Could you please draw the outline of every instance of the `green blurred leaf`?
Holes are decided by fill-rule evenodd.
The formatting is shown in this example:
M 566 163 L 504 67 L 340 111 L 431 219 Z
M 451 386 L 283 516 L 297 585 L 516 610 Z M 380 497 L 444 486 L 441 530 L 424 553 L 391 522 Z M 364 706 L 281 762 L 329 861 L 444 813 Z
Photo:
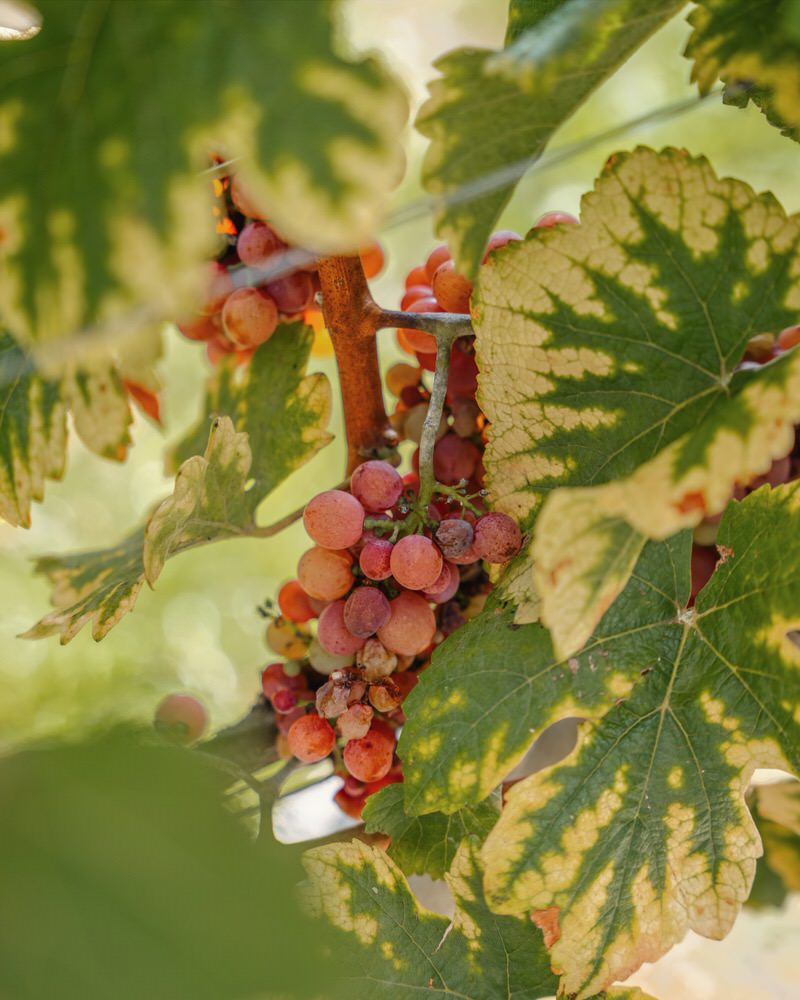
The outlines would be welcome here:
M 404 796 L 402 784 L 393 784 L 382 789 L 368 798 L 363 812 L 366 832 L 382 832 L 392 838 L 387 852 L 405 874 L 427 874 L 436 879 L 441 878 L 450 868 L 460 844 L 466 836 L 472 835 L 476 843 L 481 844 L 499 817 L 498 805 L 488 800 L 472 806 L 467 806 L 450 815 L 433 813 L 420 817 L 406 815 L 403 804 Z
M 751 773 L 756 766 L 800 770 L 800 731 L 796 709 L 800 696 L 800 652 L 787 634 L 800 626 L 800 483 L 771 490 L 765 487 L 729 507 L 721 524 L 718 544 L 723 557 L 693 608 L 677 613 L 657 644 L 639 643 L 640 664 L 648 671 L 629 696 L 597 722 L 584 724 L 577 749 L 561 764 L 528 777 L 510 789 L 503 815 L 483 847 L 488 900 L 501 914 L 546 911 L 557 920 L 560 936 L 551 949 L 552 964 L 563 971 L 560 990 L 581 1000 L 663 954 L 690 929 L 716 940 L 727 934 L 750 890 L 762 845 L 743 799 Z
M 43 29 L 29 41 L 0 41 L 0 174 L 0 232 L 4 233 L 0 290 L 3 323 L 22 341 L 50 339 L 97 325 L 181 314 L 197 293 L 201 262 L 216 250 L 210 179 L 201 175 L 213 152 L 233 161 L 251 196 L 290 241 L 319 249 L 356 248 L 373 235 L 388 192 L 402 175 L 403 155 L 399 139 L 407 116 L 407 99 L 394 79 L 372 58 L 343 58 L 336 49 L 336 5 L 329 0 L 207 0 L 199 5 L 170 0 L 110 3 L 105 0 L 39 0 Z
M 687 17 L 694 29 L 684 54 L 693 60 L 692 79 L 697 81 L 701 93 L 707 93 L 719 78 L 726 84 L 726 102 L 743 107 L 752 99 L 771 123 L 796 141 L 800 141 L 800 75 L 796 72 L 800 53 L 800 17 L 796 0 L 761 0 L 755 5 L 747 0 L 699 0 L 698 5 Z
M 612 156 L 592 191 L 583 198 L 580 225 L 533 232 L 525 242 L 508 245 L 482 268 L 474 315 L 481 403 L 491 423 L 484 464 L 495 507 L 517 518 L 534 539 L 499 583 L 506 597 L 519 606 L 517 621 L 541 618 L 553 630 L 556 647 L 564 656 L 580 648 L 625 583 L 646 537 L 662 538 L 722 510 L 737 482 L 745 483 L 791 449 L 794 423 L 800 420 L 800 351 L 758 370 L 734 373 L 751 335 L 777 332 L 795 322 L 800 301 L 800 220 L 787 214 L 770 194 L 757 195 L 741 181 L 717 178 L 707 161 L 670 148 L 660 153 L 641 148 Z
M 25 639 L 60 635 L 62 644 L 68 642 L 91 620 L 93 637 L 99 641 L 134 606 L 145 577 L 152 586 L 170 555 L 212 542 L 257 533 L 256 511 L 264 496 L 332 439 L 325 429 L 330 413 L 330 386 L 322 374 L 303 375 L 312 339 L 311 331 L 300 324 L 280 326 L 272 338 L 256 352 L 247 371 L 236 367 L 233 361 L 222 365 L 217 380 L 220 401 L 230 413 L 214 416 L 204 456 L 187 457 L 177 472 L 175 491 L 154 510 L 144 527 L 138 528 L 115 547 L 62 557 L 52 556 L 39 559 L 35 568 L 52 582 L 55 609 L 24 634 Z M 198 433 L 192 432 L 186 440 L 194 444 Z
M 539 623 L 515 626 L 511 609 L 490 608 L 458 630 L 435 650 L 430 664 L 403 705 L 407 719 L 398 747 L 404 766 L 405 811 L 413 815 L 438 811 L 448 813 L 482 801 L 522 759 L 535 738 L 549 725 L 565 717 L 600 717 L 640 679 L 640 673 L 676 652 L 675 618 L 689 597 L 689 532 L 685 532 L 665 543 L 648 544 L 626 589 L 602 621 L 581 653 L 564 660 L 554 653 L 550 632 Z
M 748 795 L 748 804 L 752 812 L 762 840 L 764 855 L 759 859 L 752 891 L 747 901 L 748 906 L 758 909 L 780 906 L 790 892 L 800 892 L 800 782 L 792 780 L 753 787 Z
M 437 200 L 436 231 L 449 245 L 460 270 L 474 276 L 493 227 L 524 172 L 540 156 L 557 127 L 659 27 L 681 8 L 682 0 L 567 0 L 560 4 L 518 3 L 512 6 L 509 31 L 514 43 L 500 52 L 482 49 L 460 49 L 443 56 L 435 65 L 443 76 L 430 84 L 430 98 L 420 110 L 415 127 L 431 141 L 423 166 L 423 183 Z
M 199 761 L 190 751 L 142 746 L 124 735 L 113 735 L 88 745 L 23 753 L 0 763 L 0 908 L 6 917 L 0 925 L 0 994 L 20 1000 L 58 997 L 67 1000 L 140 1000 L 145 997 L 227 1000 L 318 997 L 329 973 L 321 957 L 323 929 L 303 916 L 294 889 L 301 874 L 295 853 L 274 843 L 250 841 L 237 821 L 222 807 L 220 773 Z

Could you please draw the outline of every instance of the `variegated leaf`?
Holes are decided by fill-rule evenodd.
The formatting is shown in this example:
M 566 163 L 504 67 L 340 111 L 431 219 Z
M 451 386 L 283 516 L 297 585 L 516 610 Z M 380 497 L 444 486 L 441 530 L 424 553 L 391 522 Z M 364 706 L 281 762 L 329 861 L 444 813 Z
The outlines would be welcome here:
M 65 471 L 67 442 L 67 415 L 71 413 L 78 434 L 89 449 L 104 457 L 121 461 L 127 453 L 131 415 L 126 393 L 118 371 L 111 362 L 85 359 L 79 364 L 71 364 L 54 373 L 38 367 L 36 358 L 23 349 L 9 334 L 0 334 L 0 517 L 12 525 L 31 526 L 31 502 L 43 500 L 46 479 L 60 479 Z
M 725 936 L 750 890 L 762 844 L 743 797 L 755 767 L 800 768 L 800 650 L 787 636 L 800 625 L 800 484 L 770 490 L 767 486 L 726 510 L 717 543 L 724 557 L 693 607 L 682 612 L 669 625 L 658 648 L 641 647 L 642 664 L 650 669 L 627 698 L 596 722 L 585 722 L 578 747 L 564 763 L 533 775 L 513 787 L 500 820 L 483 848 L 489 902 L 502 914 L 546 913 L 559 930 L 550 952 L 563 992 L 581 1000 L 663 954 L 690 929 L 713 939 Z
M 181 313 L 197 292 L 203 261 L 217 249 L 209 177 L 202 175 L 213 152 L 233 161 L 253 200 L 262 206 L 290 241 L 320 249 L 353 249 L 372 236 L 390 190 L 403 173 L 401 136 L 408 112 L 404 91 L 374 58 L 341 55 L 335 41 L 336 4 L 329 0 L 271 0 L 207 0 L 201 10 L 177 0 L 133 4 L 88 0 L 38 0 L 42 29 L 28 41 L 0 41 L 0 173 L 4 179 L 0 200 L 0 307 L 4 324 L 18 339 L 43 341 L 114 323 L 119 327 Z
M 701 0 L 687 18 L 694 29 L 684 53 L 693 60 L 692 78 L 698 82 L 701 93 L 707 93 L 719 78 L 726 84 L 726 102 L 744 106 L 751 100 L 761 109 L 771 123 L 796 140 L 800 140 L 800 38 L 792 27 L 796 12 L 795 0 L 760 0 L 756 6 L 746 0 Z
M 37 570 L 52 580 L 54 609 L 24 635 L 30 639 L 58 634 L 65 644 L 90 620 L 94 639 L 99 640 L 133 607 L 145 577 L 152 586 L 168 558 L 184 550 L 223 539 L 244 536 L 256 529 L 256 511 L 264 497 L 292 472 L 332 439 L 325 428 L 330 415 L 330 386 L 323 375 L 303 375 L 313 336 L 311 329 L 295 324 L 281 326 L 269 341 L 256 352 L 246 373 L 236 369 L 234 361 L 221 364 L 218 385 L 225 385 L 225 413 L 214 417 L 205 454 L 187 457 L 178 470 L 174 493 L 159 505 L 145 524 L 113 548 L 63 557 L 47 557 L 37 561 Z M 187 440 L 196 441 L 194 432 Z
M 659 489 L 669 473 L 682 485 L 699 476 L 719 511 L 736 476 L 751 477 L 789 448 L 789 426 L 797 409 L 795 361 L 787 359 L 758 373 L 734 373 L 748 339 L 758 332 L 776 332 L 796 321 L 800 303 L 800 219 L 787 216 L 771 195 L 757 195 L 741 181 L 717 178 L 707 161 L 676 150 L 640 150 L 614 156 L 582 204 L 581 225 L 534 231 L 524 243 L 510 245 L 483 266 L 475 313 L 480 399 L 492 425 L 485 460 L 494 506 L 516 517 L 548 552 L 549 564 L 538 573 L 537 583 L 548 590 L 547 622 L 561 622 L 556 644 L 564 651 L 577 649 L 624 582 L 642 544 L 635 531 L 658 538 L 702 516 L 701 504 L 670 491 L 664 502 L 682 507 L 666 526 L 651 511 L 654 483 L 636 499 L 642 514 L 633 525 L 619 510 L 591 502 L 596 529 L 570 517 L 542 531 L 537 520 L 544 499 L 562 486 L 595 486 L 626 477 L 653 458 L 661 474 Z M 518 606 L 517 621 L 534 620 L 540 612 L 529 547 L 508 570 L 500 589 Z M 665 448 L 692 431 L 692 445 L 663 454 Z M 714 438 L 724 446 L 704 473 Z M 723 449 L 730 452 L 731 476 L 720 464 Z M 766 402 L 767 414 L 751 411 L 756 399 Z
M 468 841 L 460 847 L 447 880 L 457 904 L 453 921 L 426 910 L 417 903 L 400 869 L 380 850 L 357 841 L 311 849 L 303 858 L 310 880 L 309 900 L 315 912 L 324 916 L 343 933 L 340 952 L 343 975 L 335 995 L 362 1000 L 408 1000 L 419 995 L 477 1000 L 497 1000 L 502 996 L 518 1000 L 536 1000 L 554 995 L 556 984 L 540 932 L 529 920 L 493 915 L 484 901 L 481 871 L 477 863 L 477 848 Z
M 423 816 L 409 816 L 404 812 L 402 784 L 391 784 L 368 798 L 363 814 L 366 832 L 380 832 L 392 837 L 387 852 L 406 875 L 427 874 L 436 879 L 442 878 L 452 864 L 459 846 L 466 836 L 471 835 L 477 843 L 482 843 L 499 817 L 498 805 L 489 800 L 473 805 L 468 805 L 451 815 L 433 813 Z
M 618 699 L 626 696 L 642 672 L 675 654 L 677 647 L 675 623 L 689 596 L 689 533 L 683 533 L 667 542 L 647 544 L 627 588 L 600 624 L 590 642 L 575 657 L 561 658 L 554 653 L 550 632 L 540 624 L 514 625 L 512 609 L 490 608 L 461 628 L 436 650 L 430 664 L 403 705 L 407 720 L 398 746 L 404 765 L 405 810 L 412 816 L 437 810 L 448 813 L 484 799 L 520 761 L 537 735 L 550 724 L 566 717 L 601 717 Z
M 564 0 L 560 4 L 549 1 L 545 4 L 520 2 L 511 6 L 507 49 L 500 51 L 464 48 L 447 54 L 435 64 L 442 76 L 430 84 L 430 97 L 417 116 L 416 127 L 432 141 L 422 168 L 424 185 L 437 199 L 436 230 L 450 245 L 454 258 L 465 273 L 475 274 L 493 225 L 509 200 L 520 178 L 541 154 L 556 128 L 658 28 L 682 7 L 681 0 Z

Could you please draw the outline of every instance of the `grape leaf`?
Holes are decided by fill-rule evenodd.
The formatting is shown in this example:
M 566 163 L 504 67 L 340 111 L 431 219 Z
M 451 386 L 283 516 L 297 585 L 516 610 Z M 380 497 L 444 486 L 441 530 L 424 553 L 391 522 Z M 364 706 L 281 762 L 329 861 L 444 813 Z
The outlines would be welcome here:
M 753 888 L 747 901 L 748 906 L 760 909 L 770 906 L 778 906 L 783 903 L 788 893 L 800 891 L 800 782 L 793 780 L 755 787 L 749 792 L 747 800 L 760 834 L 765 854 L 759 859 Z
M 563 763 L 525 779 L 510 790 L 502 817 L 482 849 L 489 903 L 501 913 L 547 912 L 561 934 L 551 948 L 552 965 L 562 973 L 560 990 L 581 1000 L 662 955 L 690 929 L 710 938 L 725 936 L 750 890 L 762 845 L 743 798 L 754 767 L 800 768 L 800 731 L 796 706 L 800 700 L 800 650 L 787 636 L 800 622 L 800 483 L 771 490 L 766 486 L 726 509 L 717 542 L 723 557 L 693 608 L 677 614 L 658 645 L 640 647 L 641 664 L 651 669 L 626 698 L 599 721 L 584 724 L 577 749 Z
M 492 228 L 525 171 L 540 156 L 556 128 L 660 26 L 682 7 L 680 0 L 565 0 L 543 18 L 540 4 L 515 4 L 508 29 L 514 43 L 504 50 L 460 49 L 443 56 L 435 65 L 443 76 L 429 84 L 430 98 L 420 110 L 415 125 L 431 142 L 423 164 L 423 183 L 437 200 L 436 231 L 448 243 L 460 270 L 474 277 Z
M 457 853 L 447 881 L 457 903 L 453 922 L 418 905 L 400 869 L 380 850 L 355 840 L 348 844 L 330 845 L 307 850 L 303 860 L 311 882 L 308 898 L 314 911 L 345 933 L 338 953 L 347 956 L 341 967 L 348 970 L 347 978 L 336 983 L 343 998 L 357 996 L 362 1000 L 407 1000 L 425 990 L 425 996 L 456 996 L 465 1000 L 495 1000 L 499 997 L 527 1000 L 553 996 L 557 979 L 550 971 L 548 957 L 540 933 L 528 920 L 493 915 L 485 904 L 476 847 L 466 840 Z
M 556 629 L 556 645 L 564 654 L 579 648 L 625 581 L 646 536 L 661 537 L 722 509 L 738 477 L 744 483 L 792 447 L 791 423 L 800 415 L 797 357 L 788 356 L 755 372 L 734 373 L 748 339 L 758 332 L 776 332 L 795 322 L 800 304 L 800 219 L 787 216 L 771 195 L 757 195 L 741 181 L 717 178 L 707 161 L 670 148 L 660 153 L 643 148 L 611 157 L 593 192 L 583 197 L 580 225 L 533 232 L 524 243 L 511 244 L 483 266 L 474 317 L 479 368 L 479 395 L 491 424 L 485 462 L 494 505 L 517 518 L 536 537 L 501 580 L 500 589 L 519 606 L 517 621 L 535 620 L 540 611 L 537 589 L 545 601 L 545 622 Z M 545 497 L 550 513 L 546 526 L 538 519 Z M 628 485 L 599 486 L 635 473 Z M 603 501 L 624 494 L 631 502 Z M 580 485 L 593 490 L 558 490 Z
M 0 516 L 11 525 L 29 527 L 31 522 L 31 502 L 43 500 L 45 479 L 60 479 L 65 471 L 67 440 L 67 414 L 72 413 L 75 428 L 86 446 L 103 457 L 121 460 L 127 455 L 131 415 L 126 393 L 118 371 L 112 364 L 85 359 L 55 374 L 39 368 L 34 357 L 7 333 L 0 333 Z
M 497 806 L 492 801 L 485 801 L 474 806 L 467 806 L 451 815 L 433 813 L 422 817 L 408 816 L 404 811 L 403 804 L 404 792 L 401 784 L 391 784 L 368 798 L 363 813 L 367 832 L 381 832 L 392 838 L 387 852 L 405 874 L 427 874 L 439 880 L 449 870 L 460 844 L 466 836 L 473 835 L 478 843 L 482 842 L 496 822 L 499 815 Z
M 697 81 L 701 93 L 707 93 L 719 78 L 726 84 L 726 102 L 744 106 L 752 99 L 771 123 L 796 141 L 800 141 L 800 75 L 797 68 L 800 57 L 800 38 L 790 29 L 796 14 L 795 0 L 759 0 L 755 3 L 741 0 L 699 0 L 698 6 L 687 17 L 694 29 L 684 54 L 693 60 L 692 79 Z
M 462 627 L 437 648 L 428 667 L 404 704 L 406 718 L 398 749 L 404 765 L 405 810 L 413 816 L 437 810 L 448 813 L 483 800 L 521 760 L 540 731 L 563 717 L 600 717 L 621 697 L 626 696 L 642 671 L 675 653 L 675 619 L 689 598 L 689 533 L 684 532 L 665 543 L 651 542 L 645 547 L 628 586 L 598 627 L 592 639 L 578 655 L 563 660 L 554 653 L 550 632 L 539 623 L 516 626 L 511 608 L 490 608 Z
M 332 439 L 325 429 L 331 412 L 330 386 L 323 374 L 303 375 L 313 337 L 312 331 L 298 323 L 279 327 L 273 337 L 256 352 L 246 372 L 236 368 L 234 360 L 222 362 L 219 383 L 226 386 L 225 402 L 231 413 L 214 418 L 204 456 L 189 456 L 178 469 L 174 492 L 155 509 L 144 526 L 135 530 L 120 544 L 109 549 L 39 559 L 35 568 L 52 582 L 54 609 L 23 635 L 26 639 L 60 635 L 62 644 L 69 641 L 91 620 L 93 638 L 100 640 L 133 608 L 145 577 L 152 587 L 168 557 L 193 547 L 257 532 L 256 511 L 264 496 Z
M 181 314 L 197 292 L 202 261 L 217 251 L 209 176 L 201 176 L 213 151 L 233 160 L 251 195 L 290 241 L 321 249 L 354 249 L 372 235 L 389 189 L 403 173 L 400 137 L 407 115 L 407 99 L 395 80 L 372 58 L 342 58 L 335 45 L 335 4 L 328 0 L 272 0 L 210 0 L 199 7 L 176 0 L 113 4 L 100 0 L 40 0 L 42 31 L 25 42 L 0 42 L 0 74 L 4 82 L 0 111 L 1 233 L 0 301 L 4 325 L 21 341 L 44 340 L 115 321 L 123 324 Z
M 317 948 L 324 929 L 304 916 L 294 890 L 301 871 L 293 853 L 264 838 L 255 844 L 222 805 L 220 773 L 184 750 L 142 745 L 129 735 L 116 733 L 90 744 L 24 752 L 0 763 L 0 843 L 0 908 L 9 915 L 0 928 L 0 995 L 11 998 L 57 996 L 63 1000 L 139 1000 L 143 997 L 192 997 L 201 1000 L 238 1000 L 279 995 L 297 1000 L 319 996 L 331 971 Z M 47 961 L 42 960 L 43 939 L 47 941 Z

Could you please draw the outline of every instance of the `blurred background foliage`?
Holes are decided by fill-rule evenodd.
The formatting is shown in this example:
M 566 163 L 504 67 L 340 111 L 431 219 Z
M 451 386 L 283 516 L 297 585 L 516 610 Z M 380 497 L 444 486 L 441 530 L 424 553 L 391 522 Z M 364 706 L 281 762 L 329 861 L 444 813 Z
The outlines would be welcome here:
M 164 384 L 162 429 L 137 414 L 130 457 L 119 466 L 94 457 L 73 436 L 65 480 L 48 484 L 45 502 L 35 508 L 29 532 L 0 525 L 0 598 L 5 609 L 0 632 L 0 747 L 5 750 L 52 737 L 74 738 L 121 720 L 148 720 L 162 695 L 177 688 L 193 691 L 208 704 L 214 727 L 229 723 L 244 714 L 258 691 L 258 670 L 268 657 L 262 642 L 263 623 L 254 609 L 291 575 L 306 542 L 300 524 L 271 540 L 223 543 L 185 554 L 169 563 L 154 592 L 142 590 L 136 609 L 99 645 L 86 629 L 64 649 L 53 640 L 26 643 L 15 637 L 48 609 L 48 585 L 30 572 L 32 556 L 107 546 L 123 536 L 172 486 L 163 473 L 163 452 L 198 418 L 207 366 L 203 351 L 166 326 L 160 373 Z M 542 212 L 556 208 L 574 212 L 610 152 L 642 143 L 653 146 L 678 145 L 708 156 L 718 173 L 740 176 L 758 190 L 771 189 L 790 212 L 800 207 L 795 178 L 798 147 L 782 138 L 754 108 L 743 111 L 723 106 L 717 97 L 630 127 L 631 122 L 697 95 L 681 54 L 689 30 L 681 15 L 666 26 L 584 105 L 557 135 L 545 159 L 525 177 L 500 223 L 524 233 Z M 457 45 L 500 47 L 505 29 L 505 0 L 411 0 L 399 5 L 381 0 L 349 0 L 342 5 L 342 38 L 356 49 L 378 49 L 407 84 L 415 107 L 422 103 L 436 57 Z M 408 172 L 394 199 L 395 212 L 380 235 L 387 254 L 387 268 L 373 284 L 377 299 L 390 307 L 398 302 L 404 276 L 434 245 L 430 213 L 417 178 L 425 141 L 410 129 L 407 138 Z M 334 391 L 336 405 L 331 427 L 338 439 L 266 499 L 259 518 L 269 522 L 297 507 L 324 484 L 335 485 L 342 473 L 344 448 L 338 392 Z M 381 332 L 381 361 L 386 367 L 401 357 L 391 331 Z M 334 362 L 323 346 L 311 363 L 335 381 Z M 603 137 L 609 130 L 628 125 L 611 137 Z

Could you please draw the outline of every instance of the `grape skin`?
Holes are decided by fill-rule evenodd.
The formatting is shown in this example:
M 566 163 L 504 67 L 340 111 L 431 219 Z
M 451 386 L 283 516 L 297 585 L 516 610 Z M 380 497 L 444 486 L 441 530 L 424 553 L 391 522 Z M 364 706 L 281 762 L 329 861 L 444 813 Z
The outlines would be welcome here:
M 342 597 L 349 591 L 354 581 L 352 570 L 352 557 L 347 551 L 328 549 L 315 546 L 303 554 L 298 562 L 297 571 L 299 582 L 310 598 L 322 601 L 332 601 Z
M 466 520 L 459 518 L 451 518 L 442 521 L 436 530 L 435 537 L 437 543 L 446 559 L 461 555 L 469 549 L 473 542 L 474 532 L 472 525 Z
M 388 774 L 392 764 L 394 752 L 394 739 L 373 725 L 364 737 L 348 741 L 343 752 L 344 763 L 349 773 L 359 781 L 370 782 L 379 780 Z
M 292 723 L 287 734 L 289 748 L 296 758 L 306 763 L 311 763 L 324 759 L 332 750 L 336 740 L 334 728 L 327 721 L 316 714 L 312 713 L 301 716 Z
M 327 652 L 335 655 L 344 656 L 357 653 L 364 645 L 366 637 L 356 636 L 347 628 L 344 618 L 345 601 L 339 600 L 329 605 L 319 617 L 317 637 L 320 643 Z
M 387 650 L 397 654 L 411 656 L 418 655 L 430 646 L 436 630 L 436 622 L 434 614 L 422 595 L 405 589 L 390 604 L 392 613 L 388 623 L 377 631 L 378 638 Z
M 480 557 L 491 563 L 500 564 L 508 561 L 516 555 L 521 548 L 522 540 L 520 529 L 514 520 L 507 515 L 500 512 L 491 512 L 478 519 L 475 526 L 474 549 Z
M 222 320 L 225 333 L 234 344 L 241 348 L 254 348 L 265 342 L 271 337 L 278 325 L 279 317 L 277 304 L 269 294 L 259 289 L 247 287 L 237 289 L 228 296 L 222 310 Z
M 390 559 L 392 574 L 400 585 L 410 590 L 424 590 L 434 584 L 441 573 L 443 560 L 440 550 L 425 535 L 406 535 L 394 545 Z
M 156 727 L 165 731 L 171 736 L 181 742 L 193 742 L 199 738 L 206 728 L 208 721 L 206 710 L 202 703 L 195 697 L 188 694 L 175 693 L 167 696 L 160 702 L 155 713 L 155 721 Z
M 310 537 L 320 546 L 327 549 L 342 550 L 356 544 L 361 538 L 365 513 L 364 509 L 357 499 L 349 493 L 341 490 L 328 490 L 315 496 L 305 507 L 303 518 L 305 528 Z
M 390 562 L 393 544 L 386 539 L 373 538 L 367 541 L 362 550 L 359 559 L 360 568 L 369 579 L 376 581 L 388 579 L 391 575 L 391 566 Z
M 381 591 L 374 587 L 358 587 L 352 591 L 346 601 L 343 616 L 344 624 L 353 635 L 360 637 L 367 638 L 375 634 L 379 628 L 386 624 L 391 614 L 391 610 L 388 599 Z
M 403 489 L 402 478 L 393 466 L 384 461 L 371 460 L 363 463 L 356 468 L 351 477 L 350 486 L 352 494 L 368 512 L 380 512 L 388 510 L 396 503 Z

